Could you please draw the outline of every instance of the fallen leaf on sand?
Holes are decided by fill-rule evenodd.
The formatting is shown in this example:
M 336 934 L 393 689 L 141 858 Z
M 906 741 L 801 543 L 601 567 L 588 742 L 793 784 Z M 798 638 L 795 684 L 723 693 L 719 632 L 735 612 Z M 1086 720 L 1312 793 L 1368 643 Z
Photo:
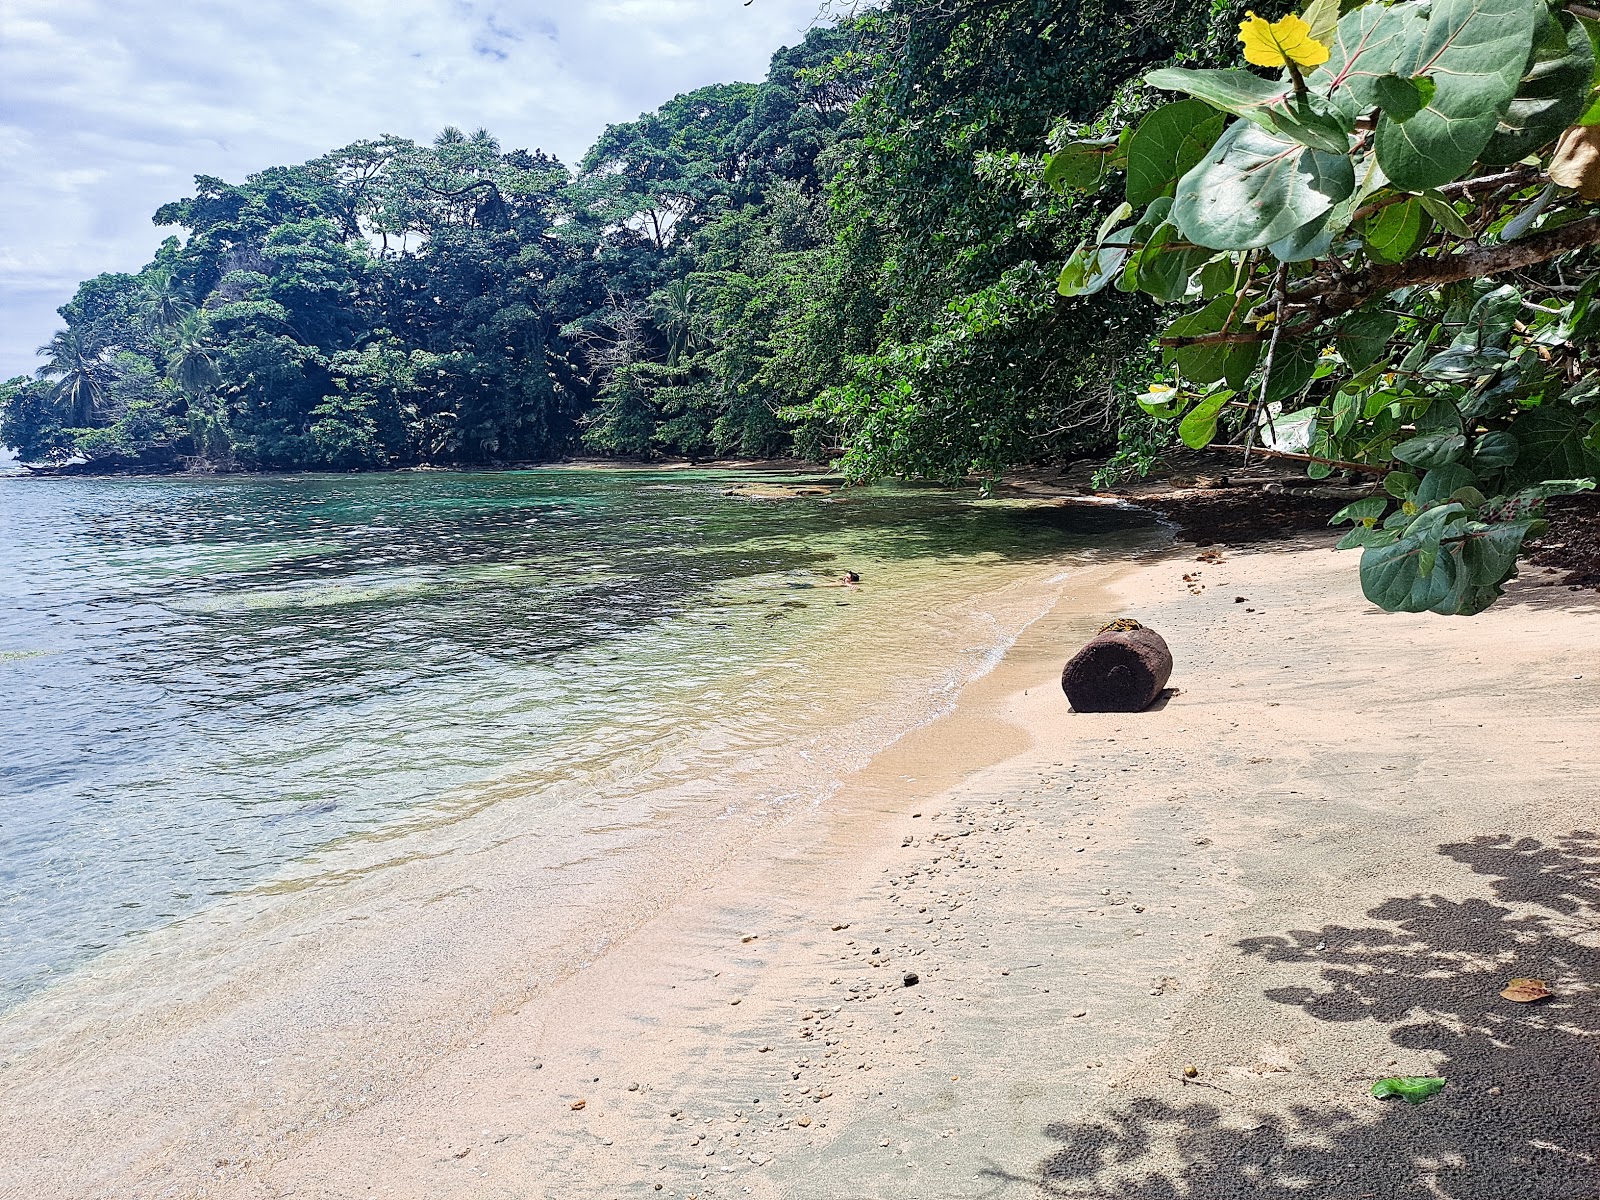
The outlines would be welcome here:
M 1439 1077 L 1386 1077 L 1374 1083 L 1371 1090 L 1372 1095 L 1380 1100 L 1397 1096 L 1413 1104 L 1423 1103 L 1445 1087 L 1446 1079 Z
M 1547 998 L 1552 994 L 1543 980 L 1532 978 L 1513 978 L 1499 994 L 1506 999 L 1520 1003 L 1528 1003 Z

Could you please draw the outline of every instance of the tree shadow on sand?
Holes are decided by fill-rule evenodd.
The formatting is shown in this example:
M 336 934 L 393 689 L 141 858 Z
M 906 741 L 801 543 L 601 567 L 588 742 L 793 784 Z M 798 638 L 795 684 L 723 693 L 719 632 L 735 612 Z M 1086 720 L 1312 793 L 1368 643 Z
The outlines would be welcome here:
M 1275 963 L 1305 964 L 1311 983 L 1268 991 L 1269 1000 L 1298 1007 L 1320 1022 L 1380 1022 L 1396 1047 L 1439 1053 L 1446 1090 L 1423 1106 L 1369 1101 L 1365 1091 L 1383 1064 L 1351 1063 L 1350 1104 L 1331 1107 L 1303 1104 L 1264 1113 L 1219 1098 L 1177 1104 L 1147 1096 L 1046 1131 L 1061 1144 L 1030 1179 L 1047 1196 L 1143 1200 L 1245 1196 L 1285 1200 L 1341 1200 L 1436 1197 L 1457 1200 L 1587 1200 L 1600 1195 L 1600 1024 L 1595 998 L 1600 952 L 1593 944 L 1600 924 L 1600 835 L 1575 831 L 1552 844 L 1502 835 L 1439 848 L 1489 881 L 1489 897 L 1457 901 L 1438 896 L 1390 899 L 1369 912 L 1374 924 L 1359 928 L 1335 926 L 1243 941 L 1239 950 Z M 1541 977 L 1557 992 L 1555 998 L 1532 1005 L 1510 1003 L 1498 995 L 1508 978 Z

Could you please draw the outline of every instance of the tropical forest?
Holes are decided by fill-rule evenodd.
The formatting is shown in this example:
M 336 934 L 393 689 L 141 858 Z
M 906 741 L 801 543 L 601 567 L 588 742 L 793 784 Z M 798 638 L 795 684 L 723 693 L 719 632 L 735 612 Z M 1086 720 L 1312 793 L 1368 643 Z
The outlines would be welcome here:
M 1374 491 L 1344 511 L 1369 596 L 1387 608 L 1469 613 L 1492 603 L 1548 497 L 1590 488 L 1600 465 L 1595 245 L 1600 242 L 1600 94 L 1594 87 L 1600 11 L 1547 0 L 1313 0 L 1309 7 L 1174 0 L 895 0 L 825 15 L 800 42 L 775 54 L 765 81 L 705 86 L 604 132 L 578 164 L 500 144 L 490 130 L 445 129 L 429 144 L 380 135 L 234 182 L 208 177 L 152 215 L 169 234 L 145 269 L 83 282 L 33 376 L 10 379 L 0 392 L 0 440 L 29 460 L 102 470 L 294 471 L 523 464 L 587 455 L 633 460 L 798 457 L 832 464 L 853 481 L 895 476 L 988 484 L 1017 467 L 1097 458 L 1102 480 L 1147 470 L 1172 448 L 1218 445 L 1302 463 L 1311 478 L 1369 479 Z

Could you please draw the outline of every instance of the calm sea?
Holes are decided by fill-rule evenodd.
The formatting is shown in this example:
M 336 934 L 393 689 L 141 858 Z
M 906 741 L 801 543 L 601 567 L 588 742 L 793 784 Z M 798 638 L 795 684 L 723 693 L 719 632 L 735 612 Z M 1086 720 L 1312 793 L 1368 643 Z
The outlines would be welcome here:
M 506 473 L 264 478 L 69 480 L 0 478 L 0 1008 L 64 976 L 93 956 L 286 873 L 307 872 L 329 845 L 503 796 L 643 793 L 646 778 L 732 782 L 770 807 L 822 797 L 833 770 L 792 749 L 831 724 L 852 723 L 886 739 L 935 711 L 1033 616 L 1020 583 L 1151 537 L 1148 524 L 1119 512 L 983 502 L 927 489 L 885 487 L 784 502 L 754 502 L 724 494 L 745 473 L 549 470 Z M 862 573 L 859 590 L 826 586 L 846 568 Z M 577 810 L 550 802 L 547 820 L 578 820 Z

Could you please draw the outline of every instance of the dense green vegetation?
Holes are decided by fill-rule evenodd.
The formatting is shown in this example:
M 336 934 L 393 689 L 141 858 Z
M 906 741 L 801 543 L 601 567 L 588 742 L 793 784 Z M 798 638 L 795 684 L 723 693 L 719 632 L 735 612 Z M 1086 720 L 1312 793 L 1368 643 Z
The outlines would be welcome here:
M 1600 471 L 1600 371 L 1594 250 L 1600 236 L 1600 91 L 1594 86 L 1600 13 L 1532 0 L 1431 0 L 1431 4 L 1315 0 L 1303 14 L 1241 25 L 1246 61 L 1276 71 L 1273 79 L 1242 69 L 1159 69 L 1146 83 L 1189 95 L 1103 137 L 1072 140 L 1053 157 L 1045 175 L 1065 191 L 1117 192 L 1123 201 L 1069 258 L 1057 284 L 1063 296 L 1095 296 L 1111 283 L 1173 306 L 1161 334 L 1164 382 L 1155 382 L 1140 403 L 1196 448 L 1222 441 L 1305 461 L 1313 479 L 1341 470 L 1383 482 L 1334 519 L 1356 524 L 1343 544 L 1363 549 L 1361 576 L 1367 598 L 1389 610 L 1475 614 L 1500 596 L 1545 498 L 1593 488 Z
M 1168 446 L 1226 444 L 1382 482 L 1383 491 L 1350 507 L 1369 596 L 1386 607 L 1473 613 L 1498 596 L 1544 497 L 1589 486 L 1600 469 L 1595 248 L 1600 236 L 1600 101 L 1594 83 L 1599 12 L 1561 0 L 1313 0 L 1299 16 L 1279 0 L 1254 13 L 1225 0 L 983 0 L 886 0 L 775 54 L 766 81 L 707 86 L 604 133 L 576 167 L 451 129 L 426 146 L 387 136 L 231 184 L 210 177 L 154 217 L 181 230 L 138 275 L 103 275 L 80 286 L 38 374 L 0 389 L 0 438 L 33 459 L 79 455 L 102 467 L 157 461 L 218 468 L 335 469 L 544 460 L 583 450 L 626 457 L 798 454 L 837 462 L 850 476 L 994 477 L 1016 465 L 1109 453 L 1113 469 L 1143 469 Z
M 155 222 L 180 229 L 141 273 L 102 275 L 81 285 L 37 379 L 11 379 L 0 396 L 0 438 L 33 460 L 78 453 L 110 468 L 143 459 L 226 469 L 334 469 L 537 460 L 583 451 L 630 456 L 838 455 L 855 474 L 993 475 L 1011 464 L 1110 448 L 1137 392 L 1150 365 L 1151 304 L 1125 295 L 1069 304 L 1052 296 L 1055 264 L 1093 219 L 1099 202 L 1046 199 L 1033 169 L 1057 120 L 1091 120 L 1132 76 L 1209 37 L 1222 48 L 1233 9 L 1134 10 L 1112 0 L 1014 0 L 963 6 L 892 0 L 777 53 L 764 83 L 707 86 L 606 132 L 573 170 L 539 153 L 503 150 L 488 133 L 447 130 L 430 145 L 383 137 L 233 183 L 200 177 L 193 196 L 162 207 Z

